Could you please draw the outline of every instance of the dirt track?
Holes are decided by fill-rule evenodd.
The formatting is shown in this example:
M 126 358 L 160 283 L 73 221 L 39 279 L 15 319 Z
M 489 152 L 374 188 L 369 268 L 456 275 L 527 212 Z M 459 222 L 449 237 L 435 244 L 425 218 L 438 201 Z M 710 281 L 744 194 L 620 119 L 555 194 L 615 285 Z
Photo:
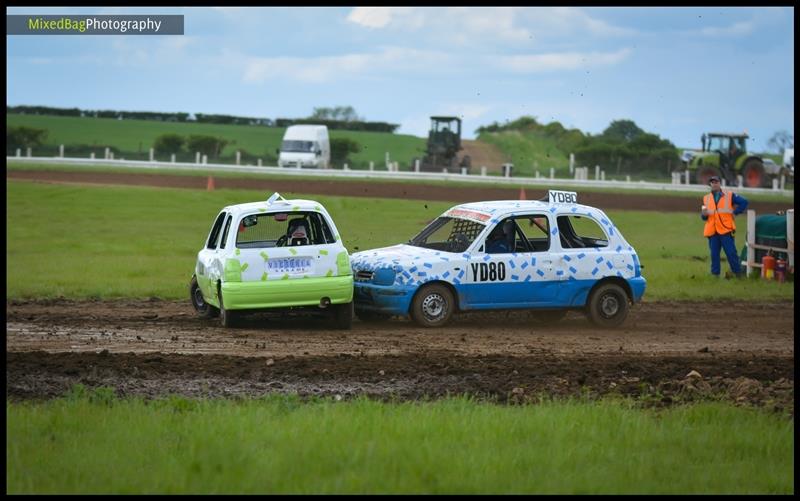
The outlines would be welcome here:
M 280 180 L 215 177 L 215 189 L 245 189 L 269 192 L 277 191 L 287 196 L 297 193 L 306 194 L 322 194 L 330 196 L 352 196 L 434 201 L 447 201 L 459 203 L 487 200 L 515 200 L 519 198 L 520 187 L 502 188 L 429 185 L 392 182 L 293 180 Z M 115 184 L 197 189 L 206 189 L 208 179 L 204 176 L 189 176 L 158 174 L 96 172 L 39 171 L 7 170 L 7 179 L 20 179 L 47 182 L 93 184 Z M 651 195 L 586 192 L 580 194 L 580 203 L 608 210 L 624 209 L 651 210 L 662 212 L 697 212 L 702 196 L 690 197 L 664 196 L 655 201 Z M 794 208 L 793 199 L 785 202 L 770 202 L 752 201 L 748 207 L 760 213 L 767 213 Z M 546 188 L 529 188 L 525 189 L 527 199 L 534 200 L 546 196 Z
M 158 300 L 85 302 L 52 301 L 7 302 L 7 396 L 14 399 L 48 398 L 63 394 L 74 382 L 90 386 L 112 386 L 122 395 L 158 396 L 170 393 L 194 396 L 254 396 L 277 392 L 349 397 L 364 394 L 380 398 L 415 399 L 465 393 L 500 401 L 536 400 L 542 394 L 551 396 L 621 394 L 636 396 L 650 404 L 663 405 L 715 395 L 793 413 L 794 349 L 793 300 L 776 304 L 659 302 L 636 305 L 624 327 L 617 330 L 597 330 L 576 312 L 555 326 L 538 325 L 526 312 L 501 312 L 461 315 L 452 326 L 441 329 L 421 329 L 406 320 L 394 319 L 382 324 L 355 321 L 352 331 L 329 330 L 322 317 L 272 318 L 261 315 L 248 316 L 238 329 L 222 329 L 216 321 L 196 318 L 188 301 L 172 302 Z M 685 377 L 694 369 L 703 377 Z

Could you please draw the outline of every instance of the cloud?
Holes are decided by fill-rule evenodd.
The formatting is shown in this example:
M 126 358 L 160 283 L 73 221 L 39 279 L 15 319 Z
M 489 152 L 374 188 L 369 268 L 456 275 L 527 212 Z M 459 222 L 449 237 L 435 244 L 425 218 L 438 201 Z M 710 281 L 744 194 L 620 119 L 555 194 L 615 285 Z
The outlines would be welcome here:
M 390 24 L 395 17 L 402 16 L 407 16 L 413 13 L 413 9 L 405 7 L 355 7 L 347 17 L 347 21 L 372 29 L 383 28 Z
M 287 79 L 307 82 L 320 83 L 368 74 L 377 75 L 388 73 L 407 72 L 415 70 L 423 71 L 432 67 L 441 68 L 448 62 L 449 56 L 445 53 L 393 47 L 384 47 L 378 52 L 349 54 L 311 58 L 287 57 L 244 57 L 243 81 L 247 83 L 260 83 L 273 79 Z
M 503 69 L 519 73 L 529 73 L 550 72 L 564 70 L 574 70 L 583 68 L 605 66 L 617 64 L 627 58 L 633 51 L 628 48 L 624 48 L 615 52 L 589 52 L 583 53 L 575 52 L 552 53 L 529 55 L 503 56 L 494 59 L 496 65 Z
M 423 31 L 440 41 L 462 45 L 472 42 L 481 43 L 500 41 L 520 43 L 536 40 L 543 37 L 562 37 L 566 34 L 587 33 L 597 36 L 615 36 L 636 34 L 635 30 L 617 27 L 592 17 L 580 9 L 559 7 L 554 8 L 530 7 L 450 7 L 442 8 L 420 7 L 415 8 L 383 7 L 358 7 L 353 9 L 347 17 L 348 21 L 369 29 L 390 29 L 403 32 Z
M 535 33 L 550 36 L 561 36 L 574 33 L 589 33 L 593 35 L 602 37 L 615 36 L 628 36 L 637 34 L 636 30 L 614 26 L 593 17 L 578 8 L 566 7 L 555 7 L 524 11 L 527 15 Z
M 747 35 L 753 32 L 754 28 L 754 22 L 739 22 L 727 27 L 710 27 L 700 30 L 700 33 L 705 36 L 711 37 L 728 36 L 740 36 Z
M 346 18 L 351 22 L 370 29 L 389 28 L 403 32 L 424 30 L 432 34 L 439 40 L 446 39 L 448 42 L 462 44 L 478 36 L 491 36 L 495 38 L 520 41 L 530 38 L 528 31 L 514 26 L 516 8 L 501 7 L 497 8 L 473 7 L 421 8 L 397 7 L 355 7 Z

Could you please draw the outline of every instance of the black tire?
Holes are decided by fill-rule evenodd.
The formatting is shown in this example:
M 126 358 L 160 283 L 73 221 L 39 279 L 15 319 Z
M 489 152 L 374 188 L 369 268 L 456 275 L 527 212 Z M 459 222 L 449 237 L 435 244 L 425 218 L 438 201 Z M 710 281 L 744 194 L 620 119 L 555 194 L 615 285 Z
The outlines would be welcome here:
M 620 326 L 625 320 L 629 312 L 629 302 L 627 294 L 621 286 L 613 283 L 606 283 L 599 286 L 590 294 L 586 307 L 588 319 L 595 325 L 602 328 L 611 328 Z
M 537 322 L 541 324 L 548 325 L 554 324 L 558 322 L 564 318 L 567 314 L 567 309 L 559 309 L 557 310 L 533 310 L 531 314 L 532 318 Z
M 699 185 L 708 185 L 709 179 L 713 176 L 721 177 L 720 171 L 717 168 L 709 166 L 698 166 L 698 167 L 695 173 L 695 182 Z
M 745 162 L 742 171 L 743 181 L 744 187 L 763 187 L 768 186 L 769 182 L 764 169 L 763 164 L 759 159 L 751 158 Z
M 238 318 L 238 312 L 233 311 L 225 309 L 221 288 L 218 288 L 218 294 L 220 307 L 219 310 L 220 321 L 222 326 L 228 328 L 234 327 L 236 325 Z
M 383 313 L 361 310 L 356 310 L 355 315 L 363 322 L 379 322 L 388 321 L 391 317 L 391 315 Z
M 334 328 L 342 330 L 346 330 L 351 329 L 354 310 L 353 302 L 336 305 L 331 305 L 331 315 Z
M 422 288 L 414 297 L 412 302 L 411 315 L 414 321 L 421 326 L 426 327 L 441 327 L 445 325 L 449 322 L 456 307 L 454 296 L 446 286 L 439 284 L 430 284 Z
M 199 317 L 206 319 L 215 317 L 219 314 L 219 310 L 205 301 L 196 278 L 193 274 L 189 287 L 190 293 L 190 300 Z

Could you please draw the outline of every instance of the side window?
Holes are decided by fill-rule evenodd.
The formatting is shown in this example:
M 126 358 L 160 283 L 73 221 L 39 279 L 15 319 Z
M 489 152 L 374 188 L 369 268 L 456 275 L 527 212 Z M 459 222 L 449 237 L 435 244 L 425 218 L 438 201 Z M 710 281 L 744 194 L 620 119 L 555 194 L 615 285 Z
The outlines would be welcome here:
M 226 248 L 225 247 L 229 231 L 232 221 L 232 215 L 229 215 L 226 222 L 224 231 L 223 232 L 219 247 L 222 249 Z
M 562 248 L 591 248 L 604 247 L 608 246 L 607 236 L 602 228 L 594 219 L 584 216 L 571 215 L 569 216 L 564 215 L 557 218 L 558 227 Z
M 529 252 L 529 246 L 527 240 L 518 227 L 516 219 L 509 217 L 499 222 L 489 233 L 485 241 L 485 252 L 492 254 L 523 252 Z
M 535 214 L 518 217 L 516 219 L 517 225 L 523 234 L 527 241 L 531 252 L 541 252 L 548 251 L 550 247 L 550 235 L 549 220 L 545 214 Z
M 311 217 L 312 231 L 314 235 L 314 244 L 320 244 L 335 243 L 335 239 L 329 225 L 328 224 L 325 217 L 317 212 L 316 217 Z
M 206 248 L 211 249 L 216 249 L 217 240 L 219 236 L 220 230 L 225 219 L 226 213 L 222 211 L 218 216 L 213 225 L 211 230 L 207 241 Z

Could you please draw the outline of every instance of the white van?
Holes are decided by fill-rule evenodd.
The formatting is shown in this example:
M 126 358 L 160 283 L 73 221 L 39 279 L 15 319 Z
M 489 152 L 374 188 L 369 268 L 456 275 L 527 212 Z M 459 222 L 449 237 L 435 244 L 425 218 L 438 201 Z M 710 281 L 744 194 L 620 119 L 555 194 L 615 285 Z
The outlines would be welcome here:
M 279 152 L 278 167 L 313 168 L 328 169 L 330 162 L 330 145 L 327 127 L 323 125 L 295 125 L 287 127 Z

